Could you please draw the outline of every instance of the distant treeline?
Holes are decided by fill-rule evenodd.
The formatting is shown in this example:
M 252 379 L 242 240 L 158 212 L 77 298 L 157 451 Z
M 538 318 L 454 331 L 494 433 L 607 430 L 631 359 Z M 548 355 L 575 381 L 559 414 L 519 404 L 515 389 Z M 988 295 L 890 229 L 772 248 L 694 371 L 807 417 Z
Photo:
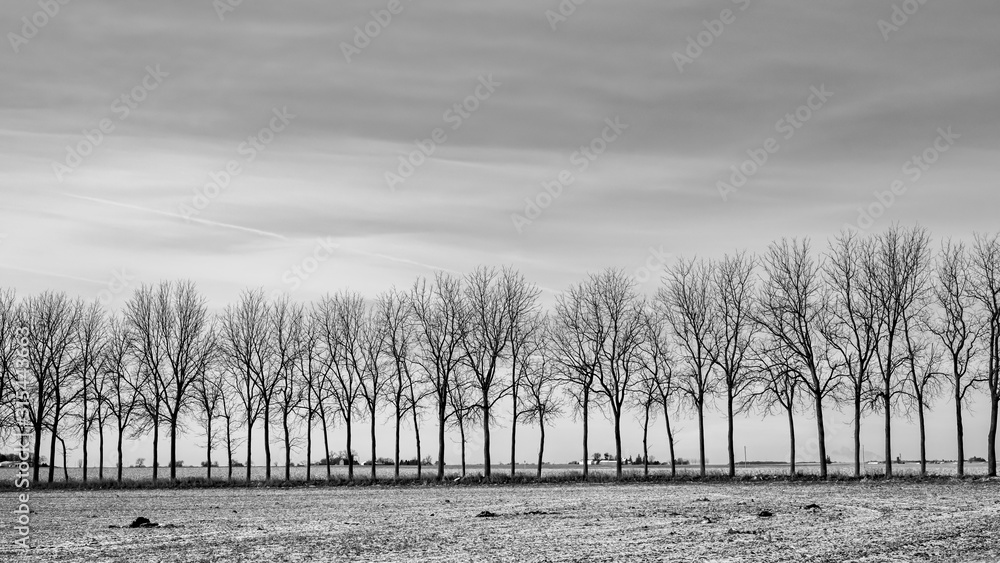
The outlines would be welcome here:
M 344 459 L 323 459 L 348 465 L 349 479 L 354 478 L 356 431 L 369 431 L 371 460 L 377 460 L 375 426 L 384 415 L 395 429 L 393 462 L 399 475 L 401 430 L 408 425 L 414 434 L 417 459 L 424 459 L 420 420 L 436 421 L 437 479 L 443 479 L 447 429 L 459 433 L 463 473 L 466 463 L 466 432 L 481 427 L 485 478 L 491 471 L 491 425 L 498 416 L 510 422 L 511 461 L 515 459 L 518 426 L 539 426 L 538 472 L 543 465 L 546 427 L 571 412 L 581 419 L 583 472 L 587 474 L 589 422 L 595 408 L 607 412 L 614 427 L 617 476 L 622 472 L 621 421 L 629 413 L 642 420 L 643 463 L 647 462 L 651 421 L 662 417 L 672 471 L 676 472 L 672 418 L 683 407 L 697 416 L 701 475 L 705 473 L 704 411 L 718 400 L 728 418 L 728 472 L 735 476 L 734 415 L 753 410 L 788 420 L 791 474 L 795 474 L 794 412 L 814 414 L 821 476 L 827 477 L 824 407 L 844 408 L 854 414 L 854 475 L 861 472 L 860 423 L 869 412 L 884 417 L 886 474 L 892 476 L 891 423 L 894 412 L 913 415 L 919 424 L 921 472 L 926 471 L 925 415 L 933 399 L 946 396 L 955 401 L 957 472 L 964 474 L 963 411 L 970 394 L 985 391 L 989 398 L 988 473 L 996 476 L 996 426 L 1000 393 L 1000 235 L 975 235 L 971 240 L 934 243 L 925 229 L 896 227 L 874 235 L 845 232 L 817 251 L 808 240 L 783 239 L 759 256 L 740 251 L 716 260 L 681 258 L 669 265 L 655 295 L 641 295 L 634 279 L 615 269 L 596 273 L 562 291 L 548 311 L 540 305 L 539 289 L 512 268 L 479 267 L 464 277 L 441 272 L 370 298 L 344 289 L 307 304 L 249 288 L 219 314 L 210 314 L 194 282 L 170 281 L 138 287 L 118 312 L 53 291 L 24 296 L 0 290 L 0 432 L 14 441 L 26 435 L 33 459 L 55 459 L 60 444 L 65 467 L 66 439 L 81 442 L 85 480 L 92 437 L 98 437 L 102 480 L 106 439 L 114 439 L 120 481 L 124 439 L 152 436 L 153 479 L 158 479 L 160 441 L 169 441 L 170 479 L 175 479 L 177 439 L 194 430 L 205 438 L 206 472 L 211 478 L 214 450 L 223 449 L 229 461 L 244 447 L 248 481 L 254 432 L 262 431 L 267 479 L 271 479 L 271 443 L 284 442 L 284 478 L 289 479 L 292 448 L 330 452 L 330 428 L 342 424 L 346 438 Z M 313 444 L 314 431 L 321 431 L 322 445 Z

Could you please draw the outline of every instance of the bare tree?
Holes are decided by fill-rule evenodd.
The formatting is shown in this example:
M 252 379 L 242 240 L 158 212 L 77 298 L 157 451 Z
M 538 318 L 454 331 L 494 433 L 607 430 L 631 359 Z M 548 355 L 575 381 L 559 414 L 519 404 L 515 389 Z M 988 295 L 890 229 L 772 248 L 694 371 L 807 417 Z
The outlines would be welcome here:
M 214 350 L 210 324 L 204 297 L 199 294 L 193 282 L 184 281 L 161 284 L 158 291 L 158 318 L 167 368 L 156 372 L 161 378 L 164 400 L 164 408 L 170 431 L 170 480 L 176 481 L 177 460 L 176 455 L 177 438 L 180 430 L 182 417 L 192 406 L 193 395 L 192 388 Z
M 928 334 L 920 328 L 928 322 L 926 318 L 921 318 L 923 311 L 914 311 L 914 314 L 906 314 L 903 323 L 903 337 L 906 348 L 906 362 L 905 367 L 908 384 L 904 391 L 903 397 L 907 404 L 907 413 L 917 412 L 920 447 L 920 474 L 923 478 L 927 473 L 926 438 L 926 420 L 925 412 L 930 408 L 932 400 L 941 392 L 940 378 L 941 376 L 940 367 L 943 357 L 941 350 L 929 341 Z
M 790 476 L 794 478 L 796 474 L 796 457 L 794 412 L 798 401 L 802 377 L 794 371 L 797 362 L 793 355 L 776 338 L 757 343 L 753 352 L 757 380 L 753 392 L 748 399 L 748 405 L 758 408 L 766 416 L 782 411 L 786 414 L 789 433 L 789 446 Z
M 239 423 L 240 409 L 240 401 L 230 380 L 233 373 L 224 368 L 222 343 L 220 342 L 217 349 L 217 368 L 221 379 L 217 382 L 220 384 L 220 396 L 218 417 L 222 419 L 224 426 L 224 440 L 226 449 L 227 469 L 227 481 L 232 482 L 235 459 L 234 453 L 235 449 L 240 442 L 239 438 L 232 433 Z
M 682 353 L 679 359 L 684 368 L 679 374 L 678 388 L 688 399 L 697 413 L 699 432 L 700 474 L 706 476 L 704 413 L 707 401 L 716 393 L 718 382 L 712 373 L 712 337 L 716 332 L 717 319 L 714 312 L 713 273 L 711 265 L 703 261 L 680 259 L 668 272 L 664 286 L 657 292 L 657 298 L 666 314 Z
M 515 476 L 516 466 L 516 452 L 518 423 L 528 415 L 521 410 L 522 387 L 527 368 L 527 359 L 539 345 L 538 334 L 540 327 L 540 317 L 538 299 L 540 292 L 537 286 L 528 282 L 521 274 L 510 268 L 505 268 L 501 273 L 500 283 L 503 289 L 507 321 L 509 328 L 508 335 L 509 357 L 511 375 L 509 388 L 505 391 L 511 400 L 511 475 Z
M 332 375 L 329 380 L 333 386 L 331 397 L 335 404 L 337 412 L 345 423 L 346 435 L 346 452 L 348 467 L 348 478 L 353 481 L 354 475 L 353 422 L 359 408 L 364 367 L 363 344 L 363 334 L 366 315 L 366 308 L 363 298 L 357 293 L 343 292 L 335 295 L 324 297 L 319 306 L 318 328 L 320 336 L 321 354 L 326 372 Z
M 44 292 L 25 301 L 22 322 L 28 327 L 29 353 L 28 359 L 34 403 L 29 411 L 34 433 L 34 456 L 33 481 L 38 482 L 39 477 L 42 430 L 48 428 L 50 434 L 48 483 L 54 481 L 56 443 L 59 438 L 59 426 L 79 391 L 78 382 L 74 381 L 78 330 L 81 314 L 81 303 L 72 301 L 63 293 Z
M 957 471 L 959 476 L 965 476 L 965 464 L 963 407 L 968 393 L 978 382 L 977 377 L 967 377 L 976 353 L 976 344 L 981 335 L 981 325 L 974 319 L 975 299 L 972 292 L 972 263 L 968 252 L 963 243 L 947 241 L 942 246 L 936 269 L 936 282 L 933 290 L 938 312 L 936 319 L 932 321 L 929 329 L 942 344 L 945 352 L 944 360 L 950 371 L 949 376 L 955 408 L 957 455 Z
M 89 455 L 89 440 L 92 429 L 100 410 L 100 399 L 98 387 L 104 348 L 106 344 L 105 323 L 104 311 L 98 302 L 94 301 L 90 305 L 81 307 L 81 315 L 75 338 L 78 344 L 76 355 L 76 368 L 80 382 L 80 422 L 83 463 L 82 468 L 82 479 L 85 483 L 88 479 Z
M 924 229 L 917 227 L 907 230 L 894 226 L 875 237 L 875 259 L 869 263 L 870 271 L 866 274 L 873 282 L 879 324 L 882 328 L 880 342 L 876 356 L 879 376 L 873 383 L 871 391 L 873 404 L 884 416 L 884 433 L 886 476 L 892 477 L 891 424 L 891 411 L 897 396 L 902 395 L 906 372 L 899 369 L 906 363 L 907 354 L 903 331 L 905 318 L 917 302 L 929 282 L 929 237 Z
M 834 392 L 839 381 L 835 371 L 830 369 L 828 351 L 820 330 L 823 325 L 827 307 L 820 276 L 821 266 L 811 257 L 809 242 L 784 239 L 779 243 L 772 244 L 763 262 L 764 278 L 759 299 L 758 321 L 764 333 L 774 341 L 774 347 L 781 351 L 785 370 L 798 376 L 812 400 L 816 418 L 821 478 L 826 479 L 828 474 L 823 406 L 823 401 Z
M 647 392 L 655 399 L 657 408 L 663 413 L 670 456 L 671 476 L 676 477 L 676 463 L 674 434 L 671 424 L 671 411 L 676 403 L 677 387 L 673 375 L 673 360 L 669 324 L 661 306 L 656 303 L 650 303 L 643 314 L 643 326 L 644 334 L 642 339 L 643 353 L 639 356 L 644 372 L 641 385 L 644 409 L 648 407 L 645 401 Z M 646 432 L 644 428 L 644 450 L 646 446 Z M 644 460 L 648 457 L 648 452 L 644 451 Z
M 493 406 L 512 390 L 510 385 L 503 385 L 498 373 L 512 330 L 508 304 L 509 298 L 500 275 L 495 268 L 479 267 L 465 277 L 464 296 L 469 311 L 469 327 L 463 343 L 464 361 L 471 374 L 477 395 L 477 406 L 483 427 L 484 444 L 483 448 L 484 474 L 488 479 L 491 475 L 491 427 Z
M 0 289 L 0 440 L 5 439 L 8 431 L 16 429 L 23 434 L 25 429 L 24 421 L 18 421 L 15 396 L 17 373 L 17 366 L 20 362 L 18 357 L 19 341 L 19 331 L 21 324 L 15 291 L 6 289 Z
M 854 231 L 847 231 L 833 241 L 824 268 L 825 280 L 829 290 L 829 312 L 820 328 L 834 355 L 838 356 L 838 365 L 843 366 L 842 378 L 846 401 L 853 406 L 854 436 L 854 477 L 861 477 L 861 427 L 863 414 L 867 404 L 866 394 L 871 385 L 871 377 L 879 346 L 881 326 L 872 275 L 875 256 L 875 248 L 870 239 L 864 239 Z
M 284 481 L 291 481 L 291 453 L 293 446 L 292 419 L 303 398 L 303 394 L 296 371 L 302 351 L 304 333 L 306 329 L 306 321 L 304 309 L 301 305 L 293 304 L 287 296 L 278 297 L 271 305 L 269 317 L 271 344 L 270 349 L 273 355 L 272 367 L 276 371 L 274 391 L 274 403 L 281 424 L 285 455 L 284 464 Z M 270 471 L 268 467 L 266 479 L 270 480 Z M 270 460 L 269 451 L 265 456 Z M 264 439 L 267 441 L 267 431 Z
M 449 413 L 447 417 L 450 426 L 458 430 L 459 434 L 461 473 L 462 477 L 466 476 L 467 470 L 466 443 L 467 445 L 466 430 L 469 425 L 476 422 L 477 409 L 479 405 L 477 395 L 478 388 L 470 369 L 466 366 L 460 366 L 455 372 L 452 383 L 449 389 Z
M 542 321 L 543 330 L 538 331 L 538 337 L 541 341 L 541 345 L 532 347 L 536 352 L 525 359 L 522 365 L 526 366 L 523 389 L 524 421 L 530 424 L 538 424 L 540 431 L 536 477 L 541 478 L 543 469 L 546 434 L 546 427 L 562 414 L 562 402 L 559 387 L 560 378 L 556 370 L 556 366 L 547 343 L 550 337 L 549 324 L 547 319 Z
M 729 474 L 731 478 L 736 476 L 734 433 L 734 418 L 742 404 L 741 400 L 752 384 L 753 379 L 747 367 L 747 355 L 759 326 L 753 321 L 755 300 L 753 278 L 756 259 L 743 252 L 732 255 L 727 255 L 713 267 L 714 301 L 714 314 L 718 320 L 710 325 L 713 329 L 710 340 L 709 354 L 713 364 L 719 369 L 722 384 L 725 389 L 728 426 L 728 452 Z
M 436 402 L 438 425 L 438 459 L 437 480 L 442 481 L 444 476 L 445 434 L 449 402 L 449 391 L 455 372 L 463 361 L 462 346 L 468 331 L 468 308 L 463 299 L 461 279 L 438 271 L 432 284 L 425 278 L 418 279 L 411 291 L 411 303 L 416 322 L 420 351 L 418 359 Z
M 1000 234 L 988 235 L 976 234 L 972 254 L 973 285 L 972 290 L 983 318 L 982 324 L 986 351 L 986 380 L 988 388 L 991 413 L 987 448 L 988 476 L 997 476 L 996 442 L 998 415 L 1000 408 Z
M 236 304 L 228 306 L 223 313 L 220 324 L 220 352 L 223 364 L 232 377 L 227 381 L 241 409 L 242 420 L 246 427 L 246 482 L 252 481 L 252 446 L 253 428 L 263 413 L 261 394 L 257 382 L 263 378 L 271 342 L 267 325 L 268 307 L 263 290 L 244 290 Z
M 132 439 L 145 433 L 143 425 L 133 423 L 143 415 L 142 387 L 147 380 L 142 371 L 146 369 L 140 358 L 139 344 L 135 334 L 124 320 L 118 317 L 110 317 L 108 325 L 108 341 L 104 351 L 105 358 L 102 364 L 106 377 L 108 388 L 102 396 L 107 411 L 115 421 L 117 482 L 121 482 L 123 478 L 123 444 L 127 431 Z
M 296 367 L 298 378 L 297 385 L 301 392 L 301 399 L 299 403 L 300 418 L 304 420 L 306 429 L 306 480 L 310 481 L 312 477 L 313 431 L 315 418 L 320 414 L 320 406 L 323 402 L 325 397 L 322 387 L 322 371 L 320 365 L 321 361 L 318 356 L 319 336 L 314 315 L 302 309 L 302 327 L 298 344 L 299 352 L 297 356 Z M 324 456 L 328 457 L 328 447 Z M 326 422 L 324 419 L 324 435 Z
M 394 478 L 400 479 L 400 449 L 402 420 L 414 405 L 408 401 L 411 390 L 410 385 L 414 380 L 412 375 L 415 338 L 411 308 L 407 295 L 394 289 L 379 295 L 375 307 L 378 322 L 385 337 L 386 352 L 391 360 L 390 376 L 387 381 L 385 393 L 393 410 L 394 434 Z M 420 456 L 417 452 L 418 472 Z M 417 430 L 418 442 L 419 448 L 419 430 Z
M 360 339 L 361 365 L 360 394 L 365 407 L 370 426 L 371 478 L 374 483 L 377 479 L 377 416 L 383 405 L 382 401 L 394 370 L 393 356 L 390 352 L 390 342 L 387 328 L 377 307 L 367 308 L 362 322 Z
M 138 372 L 142 377 L 137 387 L 142 417 L 140 423 L 144 431 L 148 428 L 152 433 L 152 479 L 154 483 L 158 480 L 159 460 L 159 439 L 164 411 L 165 394 L 162 384 L 163 378 L 161 374 L 166 362 L 165 340 L 162 335 L 163 328 L 160 319 L 158 291 L 155 286 L 143 284 L 133 294 L 126 304 L 124 313 L 126 325 L 124 329 L 128 332 L 141 368 Z
M 589 411 L 595 400 L 594 392 L 600 343 L 603 339 L 603 331 L 595 323 L 596 300 L 592 285 L 581 282 L 556 297 L 555 314 L 552 319 L 550 343 L 566 391 L 573 400 L 574 412 L 582 417 L 582 449 L 583 477 L 587 478 L 589 471 Z
M 214 358 L 203 356 L 203 363 L 198 366 L 199 374 L 193 385 L 195 408 L 195 415 L 199 424 L 204 431 L 206 452 L 206 478 L 211 481 L 213 467 L 212 450 L 217 447 L 219 440 L 215 424 L 223 415 L 222 407 L 225 394 L 225 384 L 223 378 L 223 374 Z
M 608 270 L 590 279 L 597 299 L 595 326 L 603 327 L 604 338 L 599 341 L 596 384 L 598 392 L 603 395 L 610 410 L 615 433 L 616 459 L 616 474 L 619 479 L 622 475 L 621 419 L 641 372 L 640 356 L 643 333 L 643 310 L 645 305 L 635 292 L 634 282 L 621 270 Z

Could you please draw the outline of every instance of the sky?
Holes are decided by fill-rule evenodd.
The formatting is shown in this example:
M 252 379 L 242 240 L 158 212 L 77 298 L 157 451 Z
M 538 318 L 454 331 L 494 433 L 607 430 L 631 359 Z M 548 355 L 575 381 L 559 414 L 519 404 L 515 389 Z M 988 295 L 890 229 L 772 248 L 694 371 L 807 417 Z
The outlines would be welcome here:
M 643 293 L 654 293 L 665 265 L 678 256 L 718 257 L 742 248 L 758 253 L 780 237 L 810 237 L 818 248 L 847 226 L 874 232 L 893 223 L 924 225 L 939 239 L 997 230 L 996 161 L 1000 138 L 999 6 L 990 0 L 957 3 L 875 0 L 804 2 L 753 0 L 679 1 L 633 0 L 265 2 L 261 0 L 135 2 L 7 0 L 0 7 L 4 85 L 0 93 L 0 285 L 28 294 L 52 288 L 119 307 L 135 287 L 163 279 L 194 279 L 214 310 L 224 307 L 248 286 L 287 292 L 303 302 L 346 287 L 370 296 L 436 271 L 466 272 L 480 264 L 512 264 L 542 288 L 548 304 L 558 291 L 607 266 L 631 272 Z M 741 420 L 737 435 L 757 459 L 782 459 L 785 424 L 753 415 Z M 952 453 L 950 408 L 943 401 L 932 421 L 932 458 Z M 576 425 L 562 421 L 550 452 L 559 460 L 578 455 Z M 970 455 L 985 449 L 985 403 L 976 407 L 967 435 Z M 724 458 L 724 418 L 712 415 L 709 460 Z M 904 457 L 916 455 L 915 429 L 900 418 L 897 442 Z M 680 454 L 696 456 L 695 422 L 686 420 Z M 850 441 L 849 415 L 831 415 L 844 430 L 833 433 L 834 451 Z M 880 452 L 879 422 L 871 420 L 870 450 Z M 612 450 L 610 427 L 591 447 Z M 634 427 L 625 450 L 639 451 Z M 659 438 L 653 455 L 666 456 Z

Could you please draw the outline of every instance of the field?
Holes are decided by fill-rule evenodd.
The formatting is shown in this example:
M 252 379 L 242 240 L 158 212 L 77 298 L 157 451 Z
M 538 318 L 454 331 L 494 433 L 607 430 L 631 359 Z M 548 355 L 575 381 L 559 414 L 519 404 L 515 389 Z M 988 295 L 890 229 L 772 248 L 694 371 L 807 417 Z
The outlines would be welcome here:
M 942 479 L 821 483 L 776 482 L 641 484 L 564 484 L 508 486 L 414 486 L 178 489 L 172 490 L 42 490 L 32 492 L 32 552 L 23 560 L 64 562 L 141 560 L 158 561 L 681 561 L 1000 561 L 1000 481 Z M 140 515 L 160 524 L 159 528 L 120 528 Z M 9 558 L 11 529 L 4 527 L 0 559 Z M 10 490 L 0 493 L 5 513 L 13 500 Z

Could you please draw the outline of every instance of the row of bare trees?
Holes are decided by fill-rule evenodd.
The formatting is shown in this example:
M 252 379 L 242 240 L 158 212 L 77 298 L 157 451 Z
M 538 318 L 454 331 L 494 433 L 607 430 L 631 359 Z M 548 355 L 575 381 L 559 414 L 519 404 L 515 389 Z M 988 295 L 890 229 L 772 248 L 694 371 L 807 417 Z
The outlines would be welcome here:
M 307 460 L 313 460 L 314 434 L 321 434 L 330 478 L 330 429 L 343 427 L 349 477 L 353 479 L 356 434 L 368 427 L 372 478 L 376 479 L 377 428 L 385 416 L 393 427 L 395 475 L 400 476 L 402 430 L 412 428 L 418 461 L 422 457 L 421 421 L 430 417 L 437 429 L 437 479 L 443 478 L 447 431 L 458 432 L 465 472 L 467 433 L 481 430 L 485 476 L 493 470 L 491 437 L 498 419 L 509 425 L 513 473 L 519 424 L 539 426 L 538 472 L 544 460 L 545 428 L 570 411 L 581 420 L 583 472 L 587 473 L 589 422 L 596 410 L 606 413 L 614 427 L 617 474 L 621 476 L 623 418 L 636 413 L 642 424 L 643 458 L 647 463 L 651 420 L 663 417 L 672 471 L 676 471 L 674 417 L 684 408 L 697 418 L 701 473 L 705 474 L 705 412 L 719 403 L 727 418 L 728 471 L 735 476 L 735 419 L 741 413 L 781 414 L 788 418 L 791 472 L 795 473 L 795 414 L 802 411 L 815 417 L 821 476 L 828 475 L 824 410 L 850 410 L 854 423 L 854 473 L 861 474 L 861 423 L 870 413 L 883 417 L 886 473 L 892 475 L 892 422 L 902 414 L 917 417 L 922 472 L 926 471 L 926 411 L 945 394 L 955 403 L 957 470 L 964 475 L 964 411 L 973 390 L 986 388 L 989 400 L 988 472 L 996 475 L 996 428 L 1000 391 L 1000 235 L 976 235 L 970 244 L 947 240 L 936 251 L 925 229 L 895 227 L 876 235 L 843 234 L 818 253 L 802 240 L 779 240 L 758 257 L 740 251 L 717 260 L 681 259 L 669 267 L 655 295 L 640 295 L 633 280 L 616 269 L 594 274 L 557 295 L 549 311 L 543 311 L 540 290 L 512 268 L 481 267 L 464 277 L 440 273 L 370 299 L 346 290 L 306 304 L 248 289 L 222 311 L 212 312 L 191 281 L 140 286 L 118 312 L 50 291 L 20 299 L 9 290 L 0 293 L 0 431 L 33 433 L 34 460 L 41 459 L 45 437 L 50 460 L 73 439 L 82 446 L 84 481 L 90 464 L 90 442 L 97 435 L 99 476 L 103 480 L 106 437 L 116 440 L 117 479 L 122 478 L 124 440 L 152 437 L 153 479 L 157 480 L 161 435 L 169 441 L 170 479 L 176 479 L 178 438 L 196 431 L 204 440 L 209 478 L 214 450 L 225 449 L 230 480 L 237 449 L 244 448 L 249 481 L 255 432 L 262 431 L 266 477 L 271 480 L 272 444 L 282 444 L 285 480 L 290 479 L 291 451 L 304 446 Z M 29 404 L 16 403 L 13 368 L 19 327 L 28 329 Z

